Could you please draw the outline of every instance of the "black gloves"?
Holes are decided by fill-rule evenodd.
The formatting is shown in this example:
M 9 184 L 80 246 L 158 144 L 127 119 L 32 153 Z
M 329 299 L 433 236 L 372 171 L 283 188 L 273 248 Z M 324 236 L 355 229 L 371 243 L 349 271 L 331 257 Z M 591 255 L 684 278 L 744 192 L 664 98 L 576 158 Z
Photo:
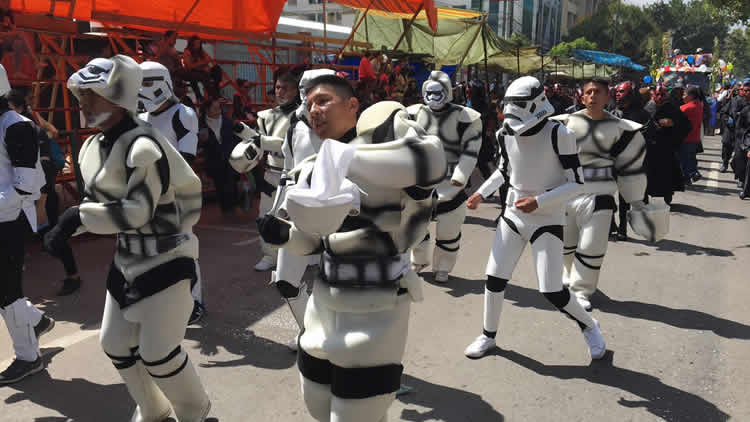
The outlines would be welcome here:
M 66 246 L 69 239 L 82 224 L 78 207 L 74 206 L 66 210 L 60 217 L 57 225 L 50 230 L 44 237 L 44 247 L 52 256 L 60 256 L 62 249 Z
M 291 226 L 288 222 L 281 220 L 274 216 L 269 214 L 263 216 L 256 219 L 258 226 L 259 234 L 266 243 L 279 246 L 288 242 L 290 238 L 290 232 Z

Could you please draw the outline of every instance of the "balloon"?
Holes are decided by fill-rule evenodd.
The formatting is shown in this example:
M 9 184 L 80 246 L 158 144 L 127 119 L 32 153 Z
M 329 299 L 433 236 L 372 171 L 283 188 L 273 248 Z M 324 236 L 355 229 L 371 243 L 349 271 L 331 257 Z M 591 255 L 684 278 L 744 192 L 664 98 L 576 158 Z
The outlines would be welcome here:
M 670 61 L 669 60 L 665 60 L 664 65 L 665 66 L 666 66 L 670 65 Z
M 687 62 L 692 65 L 693 63 L 694 65 L 695 60 L 693 56 L 688 56 L 687 58 Z
M 664 72 L 667 73 L 669 73 L 671 70 L 669 65 L 666 65 L 664 68 Z
M 722 59 L 720 59 L 719 62 L 719 67 L 723 69 L 727 66 L 727 63 Z
M 732 63 L 728 63 L 727 65 L 727 69 L 730 71 L 734 69 L 732 68 L 734 68 Z
M 645 77 L 644 75 L 643 82 L 646 84 L 650 84 L 652 81 L 653 80 L 651 76 L 650 75 L 646 75 Z

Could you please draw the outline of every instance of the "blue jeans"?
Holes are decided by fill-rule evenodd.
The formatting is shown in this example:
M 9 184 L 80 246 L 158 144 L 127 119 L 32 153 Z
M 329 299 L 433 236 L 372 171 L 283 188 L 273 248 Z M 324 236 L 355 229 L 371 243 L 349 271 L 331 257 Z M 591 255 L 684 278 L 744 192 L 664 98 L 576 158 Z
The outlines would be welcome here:
M 698 172 L 697 167 L 697 160 L 696 156 L 698 145 L 698 143 L 691 143 L 683 142 L 680 147 L 680 158 L 682 170 L 683 177 L 687 179 L 691 177 Z

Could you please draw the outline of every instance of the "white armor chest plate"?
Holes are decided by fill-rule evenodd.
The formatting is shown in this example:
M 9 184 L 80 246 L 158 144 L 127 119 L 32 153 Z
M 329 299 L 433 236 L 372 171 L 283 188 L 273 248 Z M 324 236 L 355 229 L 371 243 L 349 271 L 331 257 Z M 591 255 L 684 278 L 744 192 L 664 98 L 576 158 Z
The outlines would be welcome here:
M 620 138 L 622 131 L 616 118 L 608 114 L 606 119 L 602 120 L 593 120 L 589 118 L 582 112 L 569 115 L 566 126 L 575 132 L 578 149 L 579 157 L 582 167 L 590 167 L 594 168 L 611 167 L 614 163 L 614 158 L 610 153 L 612 147 Z
M 557 154 L 554 150 L 552 142 L 552 131 L 557 125 L 549 122 L 540 132 L 535 135 L 526 137 L 514 136 L 505 136 L 505 144 L 511 169 L 510 176 L 510 183 L 514 188 L 530 194 L 537 194 L 561 185 L 566 182 L 563 169 Z M 539 166 L 539 163 L 544 163 L 544 166 Z

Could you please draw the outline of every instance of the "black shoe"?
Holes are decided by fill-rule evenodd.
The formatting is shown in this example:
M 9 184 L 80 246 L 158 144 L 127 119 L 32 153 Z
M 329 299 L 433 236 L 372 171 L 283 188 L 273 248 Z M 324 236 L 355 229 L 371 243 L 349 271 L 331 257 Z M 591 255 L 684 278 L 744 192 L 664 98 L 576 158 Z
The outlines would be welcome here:
M 63 280 L 63 285 L 56 295 L 60 297 L 70 295 L 74 293 L 80 289 L 81 283 L 81 278 L 67 278 Z
M 206 312 L 205 306 L 197 301 L 194 301 L 194 307 L 189 319 L 188 326 L 194 324 L 200 321 L 204 316 Z
M 627 241 L 628 239 L 627 234 L 623 232 L 618 232 L 616 237 L 618 241 Z
M 698 172 L 697 172 L 693 174 L 691 180 L 692 178 L 692 182 L 696 182 L 702 179 L 702 175 Z
M 0 386 L 17 382 L 28 376 L 45 369 L 40 357 L 34 361 L 26 361 L 18 359 L 15 359 L 7 369 L 0 373 Z
M 744 192 L 740 192 L 739 195 L 739 199 L 743 200 L 747 198 L 747 196 Z
M 744 181 L 738 180 L 737 180 L 736 184 L 737 188 L 741 188 L 740 189 L 744 187 Z
M 40 322 L 34 327 L 34 331 L 37 339 L 39 338 L 53 329 L 55 325 L 55 320 L 46 316 L 47 315 L 42 315 Z
M 720 173 L 724 173 L 727 172 L 728 168 L 728 165 L 725 163 L 724 162 L 720 168 Z

